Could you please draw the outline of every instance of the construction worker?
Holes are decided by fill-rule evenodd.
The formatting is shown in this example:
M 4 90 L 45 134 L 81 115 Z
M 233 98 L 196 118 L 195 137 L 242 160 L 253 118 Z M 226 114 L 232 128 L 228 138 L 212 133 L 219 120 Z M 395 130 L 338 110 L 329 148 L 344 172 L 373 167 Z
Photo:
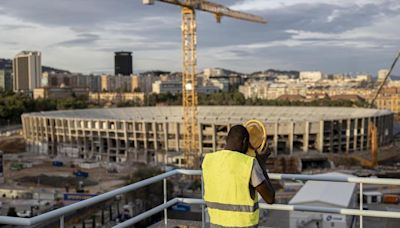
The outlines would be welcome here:
M 275 200 L 275 192 L 270 182 L 268 175 L 261 167 L 258 160 L 262 160 L 260 156 L 256 158 L 246 155 L 249 145 L 249 134 L 246 128 L 240 125 L 236 125 L 231 128 L 227 136 L 225 149 L 214 153 L 210 153 L 205 156 L 202 164 L 204 183 L 204 199 L 208 208 L 210 219 L 211 227 L 257 227 L 259 220 L 259 212 L 257 191 L 266 202 L 272 204 Z

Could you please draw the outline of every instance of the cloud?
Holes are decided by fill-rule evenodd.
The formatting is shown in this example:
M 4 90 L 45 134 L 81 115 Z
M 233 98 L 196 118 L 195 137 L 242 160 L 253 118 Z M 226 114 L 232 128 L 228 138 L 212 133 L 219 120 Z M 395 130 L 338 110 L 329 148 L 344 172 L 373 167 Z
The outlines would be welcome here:
M 84 33 L 85 34 L 80 34 L 79 33 L 78 38 L 59 42 L 53 45 L 54 46 L 63 46 L 67 47 L 76 46 L 85 46 L 92 45 L 97 41 L 100 39 L 99 35 L 94 34 Z
M 160 15 L 161 10 L 165 13 L 171 12 L 171 7 L 161 7 L 166 4 L 157 4 L 153 7 L 146 6 L 142 5 L 141 1 L 123 0 L 114 1 L 104 0 L 87 0 L 83 1 L 79 0 L 59 0 L 55 1 L 51 0 L 2 0 L 1 6 L 8 15 L 12 15 L 29 22 L 54 26 L 83 27 L 100 27 L 105 24 L 116 22 L 130 22 L 135 21 L 144 17 L 147 15 L 155 16 L 153 15 Z
M 219 3 L 262 16 L 270 22 L 266 26 L 228 18 L 224 18 L 221 24 L 216 24 L 214 16 L 203 12 L 197 12 L 198 24 L 198 40 L 199 68 L 214 66 L 221 66 L 247 72 L 268 68 L 315 69 L 332 72 L 365 70 L 373 72 L 387 65 L 400 43 L 400 32 L 397 28 L 400 21 L 400 2 L 396 0 L 334 0 L 330 1 L 320 0 L 214 0 Z M 158 2 L 152 6 L 143 6 L 140 1 L 124 0 L 113 1 L 107 0 L 1 0 L 0 11 L 0 30 L 7 31 L 6 36 L 0 36 L 0 47 L 3 57 L 11 57 L 21 50 L 42 50 L 44 63 L 75 71 L 88 72 L 113 68 L 113 51 L 125 50 L 134 52 L 134 68 L 140 70 L 163 69 L 177 72 L 181 67 L 181 46 L 180 11 L 178 7 Z
M 18 44 L 18 42 L 12 41 L 5 41 L 4 44 L 8 46 L 14 46 Z
M 3 31 L 17 30 L 22 29 L 34 28 L 34 26 L 30 25 L 13 24 L 2 24 L 4 25 L 0 25 L 0 29 Z
M 328 2 L 324 0 L 243 0 L 232 5 L 231 8 L 236 10 L 249 11 L 260 11 L 272 9 L 277 10 L 275 9 L 287 8 L 293 6 L 305 4 L 310 5 L 325 4 Z M 354 0 L 350 1 L 346 0 L 329 0 L 329 4 L 336 6 L 342 6 L 346 7 L 354 5 L 362 6 L 375 3 L 380 4 L 386 2 L 382 0 Z

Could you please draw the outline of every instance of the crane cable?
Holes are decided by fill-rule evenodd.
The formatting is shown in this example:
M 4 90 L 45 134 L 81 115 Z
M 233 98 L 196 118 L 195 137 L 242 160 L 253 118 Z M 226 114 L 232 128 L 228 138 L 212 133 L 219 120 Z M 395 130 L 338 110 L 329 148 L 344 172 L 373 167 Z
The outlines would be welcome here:
M 374 97 L 371 101 L 369 105 L 368 104 L 368 108 L 372 108 L 373 104 L 374 106 L 375 101 L 379 95 L 385 84 L 387 80 L 391 74 L 397 62 L 400 57 L 400 50 L 399 52 L 391 66 L 390 70 L 389 71 L 380 85 Z

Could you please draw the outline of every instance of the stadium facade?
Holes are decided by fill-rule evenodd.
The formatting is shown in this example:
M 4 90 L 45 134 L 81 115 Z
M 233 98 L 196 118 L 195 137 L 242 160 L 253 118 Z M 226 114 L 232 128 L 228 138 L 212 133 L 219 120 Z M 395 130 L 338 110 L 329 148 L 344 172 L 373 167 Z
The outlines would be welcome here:
M 22 119 L 24 136 L 26 140 L 28 151 L 35 152 L 52 156 L 63 155 L 73 158 L 110 162 L 141 161 L 147 163 L 167 161 L 168 157 L 179 156 L 183 146 L 182 108 L 177 106 L 160 107 L 154 107 L 116 108 L 57 111 L 23 114 Z M 199 144 L 201 153 L 213 152 L 224 147 L 226 135 L 232 125 L 243 123 L 250 119 L 257 119 L 262 121 L 267 125 L 268 143 L 276 155 L 306 154 L 311 152 L 328 153 L 347 153 L 369 149 L 369 142 L 368 125 L 373 122 L 378 128 L 379 145 L 387 145 L 393 140 L 393 115 L 390 111 L 371 109 L 324 107 L 290 107 L 246 106 L 200 106 L 199 111 Z

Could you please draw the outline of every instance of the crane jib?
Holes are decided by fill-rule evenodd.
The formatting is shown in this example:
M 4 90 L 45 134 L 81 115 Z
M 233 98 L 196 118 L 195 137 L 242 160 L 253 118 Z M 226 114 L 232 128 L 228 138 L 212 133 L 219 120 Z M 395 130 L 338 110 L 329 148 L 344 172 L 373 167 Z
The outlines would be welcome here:
M 265 24 L 266 22 L 262 17 L 250 14 L 243 12 L 230 9 L 220 4 L 215 3 L 203 0 L 183 1 L 185 0 L 158 0 L 158 1 L 183 7 L 186 7 L 193 10 L 199 10 L 211 13 L 216 15 L 219 17 L 223 16 L 228 17 L 235 18 L 241 20 Z M 155 0 L 143 0 L 143 4 L 150 5 L 154 4 Z

